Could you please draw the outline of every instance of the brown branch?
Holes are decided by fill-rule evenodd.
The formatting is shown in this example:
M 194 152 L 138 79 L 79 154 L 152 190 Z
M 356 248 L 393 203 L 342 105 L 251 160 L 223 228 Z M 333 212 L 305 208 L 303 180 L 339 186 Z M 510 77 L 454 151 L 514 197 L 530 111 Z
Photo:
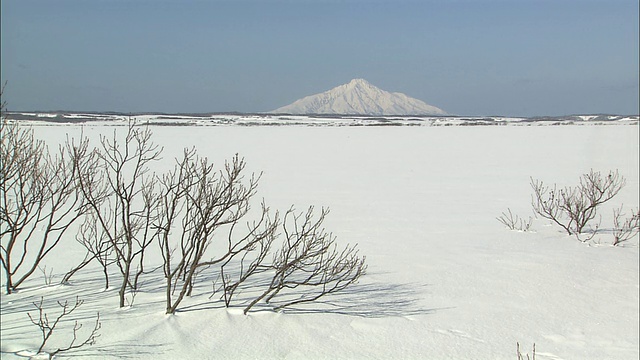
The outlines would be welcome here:
M 62 312 L 51 321 L 43 306 L 44 299 L 42 296 L 40 301 L 32 303 L 38 311 L 38 316 L 37 318 L 28 313 L 27 314 L 31 322 L 39 328 L 42 338 L 41 344 L 38 349 L 37 353 L 42 353 L 47 343 L 63 318 L 71 314 L 85 302 L 76 297 L 75 302 L 71 303 L 67 301 L 63 302 L 58 301 L 57 303 L 60 308 L 62 308 Z M 78 337 L 78 331 L 82 328 L 82 324 L 75 320 L 72 332 L 72 338 L 67 346 L 56 348 L 58 349 L 46 352 L 51 360 L 56 354 L 80 348 L 86 345 L 93 345 L 99 336 L 98 331 L 101 327 L 99 312 L 97 314 L 95 324 L 93 329 L 83 342 L 77 343 Z

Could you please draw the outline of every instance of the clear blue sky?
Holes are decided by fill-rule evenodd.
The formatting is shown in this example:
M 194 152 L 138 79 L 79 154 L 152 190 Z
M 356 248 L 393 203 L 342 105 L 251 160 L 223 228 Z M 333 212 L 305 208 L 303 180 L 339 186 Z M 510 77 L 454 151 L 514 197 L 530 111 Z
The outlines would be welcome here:
M 398 0 L 251 1 L 133 0 L 1 0 L 1 79 L 8 82 L 5 97 L 9 110 L 53 110 L 151 112 L 265 112 L 290 103 L 299 98 L 327 90 L 355 78 L 363 78 L 384 90 L 401 92 L 458 115 L 560 115 L 582 113 L 638 114 L 639 86 L 638 0 L 432 0 L 420 1 Z

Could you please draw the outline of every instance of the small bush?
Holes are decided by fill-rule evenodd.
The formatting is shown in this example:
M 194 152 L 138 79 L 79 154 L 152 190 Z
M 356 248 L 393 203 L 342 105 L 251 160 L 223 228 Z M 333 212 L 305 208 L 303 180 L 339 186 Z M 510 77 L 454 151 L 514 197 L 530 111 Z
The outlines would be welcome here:
M 621 207 L 613 211 L 614 215 L 613 219 L 614 223 L 613 233 L 614 239 L 613 245 L 617 246 L 622 243 L 627 241 L 634 237 L 639 233 L 640 229 L 640 210 L 636 209 L 636 210 L 632 212 L 632 216 L 628 218 L 624 218 L 625 215 L 622 212 L 622 205 Z
M 596 216 L 598 207 L 613 198 L 624 186 L 626 182 L 625 178 L 616 171 L 610 171 L 608 175 L 603 177 L 601 173 L 592 170 L 587 174 L 582 175 L 577 186 L 573 187 L 566 187 L 559 189 L 555 184 L 551 187 L 545 185 L 542 181 L 531 178 L 531 186 L 534 191 L 532 202 L 533 209 L 536 214 L 552 221 L 561 227 L 570 235 L 579 236 Z
M 530 216 L 526 221 L 522 218 L 517 215 L 514 215 L 508 207 L 507 213 L 503 212 L 499 217 L 495 218 L 509 229 L 512 230 L 525 232 L 529 231 L 533 220 Z
M 71 334 L 67 333 L 70 338 L 65 346 L 55 348 L 45 351 L 45 347 L 60 324 L 62 319 L 70 315 L 85 302 L 77 297 L 72 304 L 67 301 L 63 302 L 58 301 L 57 304 L 63 311 L 55 317 L 51 317 L 43 308 L 44 298 L 41 298 L 39 302 L 34 302 L 33 305 L 38 311 L 38 316 L 32 316 L 29 312 L 27 314 L 31 322 L 39 328 L 42 338 L 37 354 L 46 354 L 50 360 L 57 354 L 80 348 L 86 345 L 93 345 L 99 336 L 98 331 L 101 327 L 100 316 L 97 312 L 96 320 L 93 328 L 83 341 L 78 341 L 79 332 L 83 325 L 75 319 Z

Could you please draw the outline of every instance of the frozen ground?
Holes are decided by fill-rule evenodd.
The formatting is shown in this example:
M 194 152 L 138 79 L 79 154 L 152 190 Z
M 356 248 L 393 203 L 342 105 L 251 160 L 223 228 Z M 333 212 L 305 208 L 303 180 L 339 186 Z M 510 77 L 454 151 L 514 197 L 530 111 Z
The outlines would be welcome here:
M 165 316 L 162 291 L 152 280 L 138 295 L 132 308 L 118 309 L 116 289 L 103 291 L 97 273 L 85 270 L 71 285 L 45 287 L 42 276 L 35 275 L 20 293 L 1 296 L 1 359 L 18 358 L 37 348 L 40 334 L 25 315 L 42 295 L 49 301 L 79 298 L 85 299 L 80 319 L 88 323 L 99 310 L 103 325 L 96 345 L 63 356 L 87 359 L 120 358 L 169 359 L 516 359 L 516 341 L 527 353 L 535 342 L 538 359 L 638 359 L 639 353 L 639 251 L 637 238 L 625 247 L 611 247 L 608 233 L 596 238 L 601 244 L 581 244 L 544 220 L 534 219 L 531 232 L 509 231 L 495 219 L 508 208 L 524 217 L 531 216 L 529 176 L 551 183 L 572 185 L 591 168 L 605 172 L 618 169 L 628 184 L 609 206 L 602 209 L 603 223 L 611 222 L 611 207 L 624 203 L 626 207 L 638 207 L 639 194 L 638 124 L 614 126 L 472 127 L 318 127 L 296 126 L 264 127 L 152 127 L 155 141 L 165 147 L 164 158 L 157 170 L 167 170 L 183 147 L 192 146 L 219 163 L 237 153 L 245 157 L 250 171 L 263 171 L 258 195 L 273 208 L 285 210 L 293 203 L 301 210 L 312 204 L 332 208 L 325 226 L 336 234 L 340 243 L 358 243 L 369 264 L 368 274 L 349 292 L 311 309 L 274 313 L 265 307 L 244 317 L 239 309 L 225 309 L 220 301 L 209 300 L 209 285 L 203 284 L 177 315 Z M 73 266 L 82 252 L 71 238 L 45 264 L 59 276 Z M 79 125 L 35 127 L 36 135 L 54 145 L 68 135 L 79 136 Z M 113 127 L 85 124 L 83 132 L 93 139 L 113 131 Z

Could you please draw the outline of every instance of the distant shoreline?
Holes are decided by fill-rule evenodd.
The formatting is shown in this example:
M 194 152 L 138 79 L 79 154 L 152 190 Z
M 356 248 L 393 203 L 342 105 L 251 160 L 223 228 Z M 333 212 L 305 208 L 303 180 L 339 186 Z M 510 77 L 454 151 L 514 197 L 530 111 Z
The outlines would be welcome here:
M 616 115 L 602 114 L 528 117 L 492 116 L 462 116 L 448 115 L 438 116 L 390 115 L 386 116 L 372 115 L 339 115 L 317 114 L 303 115 L 259 113 L 146 113 L 92 112 L 58 111 L 7 111 L 4 115 L 8 121 L 28 122 L 32 125 L 67 125 L 80 124 L 103 125 L 125 125 L 132 121 L 148 125 L 167 126 L 218 126 L 222 125 L 251 126 L 289 126 L 293 125 L 304 126 L 493 126 L 516 125 L 524 126 L 575 125 L 637 125 L 640 121 L 640 115 Z

